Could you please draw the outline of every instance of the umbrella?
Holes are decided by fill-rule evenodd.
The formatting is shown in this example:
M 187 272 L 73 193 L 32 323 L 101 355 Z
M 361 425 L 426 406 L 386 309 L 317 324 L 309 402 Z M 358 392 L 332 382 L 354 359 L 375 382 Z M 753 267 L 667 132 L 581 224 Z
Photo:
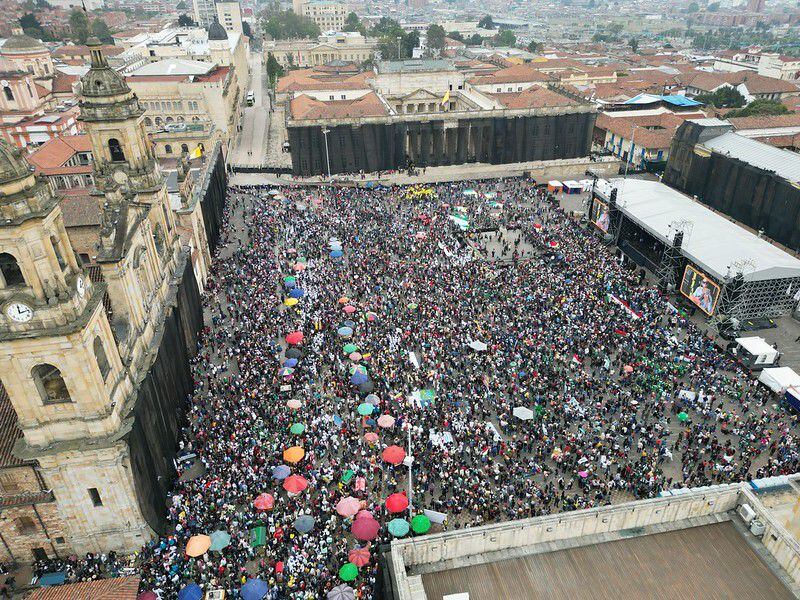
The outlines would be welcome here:
M 304 337 L 303 333 L 299 331 L 296 331 L 289 334 L 285 337 L 286 342 L 291 345 L 297 345 L 301 343 Z
M 210 538 L 211 540 L 210 551 L 220 551 L 230 545 L 231 537 L 227 532 L 219 530 L 211 533 Z
M 203 555 L 208 551 L 211 545 L 211 538 L 206 535 L 195 535 L 189 539 L 186 545 L 185 552 L 189 557 L 197 557 Z
M 352 328 L 348 327 L 341 327 L 337 330 L 337 334 L 341 337 L 346 337 L 344 338 L 350 337 L 353 333 L 353 332 Z
M 285 465 L 279 465 L 272 468 L 272 478 L 278 480 L 282 480 L 287 478 L 291 473 L 291 468 Z
M 294 358 L 290 358 L 286 360 L 285 360 L 283 364 L 284 367 L 292 368 L 296 367 L 298 363 L 298 359 Z
M 362 372 L 355 372 L 350 379 L 350 383 L 357 386 L 367 382 L 369 379 L 367 375 Z
M 356 518 L 351 529 L 352 534 L 358 539 L 364 541 L 372 540 L 377 537 L 380 525 L 374 518 L 368 517 Z
M 191 583 L 180 590 L 178 594 L 178 600 L 202 600 L 203 596 L 203 592 L 199 585 L 195 583 Z
M 353 581 L 358 575 L 358 568 L 355 564 L 348 562 L 341 567 L 339 571 L 339 576 L 341 580 L 346 581 Z
M 396 420 L 391 415 L 385 414 L 380 416 L 377 420 L 377 425 L 383 428 L 387 428 L 392 427 Z
M 549 243 L 549 246 L 554 249 L 559 247 L 559 243 L 557 241 L 553 240 L 552 239 Z
M 354 364 L 349 367 L 349 373 L 352 375 L 356 373 L 361 373 L 359 374 L 367 375 L 367 369 L 365 365 L 355 364 Z
M 406 306 L 411 310 L 415 310 L 417 307 L 418 309 L 418 304 L 413 302 L 411 303 L 410 303 Z
M 360 507 L 360 502 L 358 499 L 351 496 L 347 496 L 339 501 L 336 506 L 336 511 L 340 516 L 349 517 L 356 515 L 359 511 Z
M 298 348 L 289 348 L 285 353 L 286 357 L 292 359 L 290 358 L 298 359 L 302 357 L 302 351 Z
M 687 421 L 689 417 L 687 413 L 685 412 L 680 412 L 678 415 L 678 419 L 682 422 L 683 422 Z
M 346 585 L 342 584 L 331 589 L 327 594 L 327 600 L 355 600 L 355 594 L 354 590 L 350 587 Z
M 528 420 L 532 419 L 534 415 L 533 411 L 525 407 L 520 407 L 513 408 L 513 416 L 514 416 L 522 420 Z
M 296 277 L 294 276 L 285 276 L 283 280 L 284 284 L 288 284 L 286 285 L 292 284 L 292 285 L 296 283 Z
M 419 514 L 414 517 L 411 521 L 411 527 L 414 532 L 419 534 L 425 533 L 429 530 L 431 526 L 431 522 L 429 518 L 424 514 Z
M 534 229 L 541 230 L 543 226 L 542 225 L 541 223 L 535 222 L 533 225 Z
M 374 385 L 371 381 L 367 381 L 358 385 L 358 390 L 361 395 L 365 396 L 369 394 L 374 391 Z
M 374 406 L 366 402 L 361 404 L 357 407 L 357 411 L 360 415 L 365 416 L 369 415 L 373 412 Z
M 263 511 L 267 510 L 271 510 L 274 506 L 274 497 L 267 493 L 262 493 L 256 498 L 254 502 L 254 506 L 259 510 Z
M 287 449 L 283 452 L 283 457 L 284 461 L 288 462 L 293 464 L 299 462 L 304 457 L 305 453 L 304 449 L 299 446 L 294 446 Z
M 269 591 L 268 584 L 264 581 L 259 579 L 248 579 L 244 586 L 240 589 L 240 593 L 242 600 L 261 600 L 266 596 Z
M 347 296 L 343 296 L 339 298 L 338 303 L 343 305 L 347 304 L 350 300 Z
M 387 499 L 385 503 L 386 507 L 389 511 L 389 512 L 396 513 L 402 512 L 407 509 L 409 504 L 407 496 L 403 493 L 392 493 Z
M 388 529 L 391 534 L 396 537 L 402 537 L 408 534 L 410 527 L 409 523 L 405 520 L 400 518 L 395 518 L 388 523 Z
M 370 311 L 366 313 L 367 320 L 370 321 L 375 321 L 377 318 L 377 313 Z
M 294 369 L 289 367 L 284 367 L 279 370 L 279 375 L 284 377 L 288 377 L 292 375 L 294 371 Z
M 339 250 L 332 250 L 330 253 L 330 257 L 333 258 L 339 258 L 343 256 L 343 253 L 341 249 L 337 249 Z
M 363 519 L 369 519 L 374 520 L 374 517 L 372 513 L 368 510 L 363 509 L 358 512 L 356 516 L 356 520 Z
M 406 453 L 404 449 L 396 445 L 392 445 L 384 449 L 382 453 L 382 458 L 387 462 L 391 464 L 400 464 L 406 456 Z
M 582 478 L 587 478 L 589 474 L 588 471 L 583 470 L 576 473 Z
M 374 444 L 378 442 L 379 438 L 378 434 L 373 432 L 369 432 L 364 435 L 365 442 L 366 441 L 371 444 Z
M 299 300 L 296 298 L 291 297 L 284 300 L 284 305 L 288 307 L 292 307 L 298 304 Z
M 343 311 L 347 314 L 353 314 L 356 310 L 356 308 L 352 305 L 348 304 L 343 307 Z
M 293 493 L 297 493 L 301 492 L 307 488 L 308 484 L 307 480 L 303 477 L 298 475 L 291 475 L 285 479 L 283 483 L 283 488 L 288 492 Z
M 374 394 L 371 394 L 367 396 L 365 400 L 375 405 L 379 404 L 379 400 L 378 396 Z
M 306 533 L 312 530 L 315 524 L 315 520 L 312 516 L 308 515 L 301 515 L 295 519 L 293 526 L 298 531 L 302 533 Z
M 348 553 L 348 560 L 352 563 L 358 567 L 362 567 L 369 563 L 371 555 L 367 547 L 361 547 L 359 548 L 355 548 Z
M 295 410 L 301 408 L 302 404 L 301 400 L 297 399 L 290 399 L 287 403 L 287 407 L 288 407 Z
M 304 424 L 300 423 L 294 423 L 290 428 L 290 432 L 293 434 L 298 435 L 302 434 L 304 432 L 305 428 Z
M 343 326 L 354 328 L 355 326 L 355 322 L 351 320 L 346 320 L 343 322 Z
M 343 345 L 343 353 L 347 355 L 357 351 L 358 350 L 358 346 L 354 344 L 350 343 Z
M 362 356 L 359 352 L 353 352 L 347 357 L 352 361 L 356 362 L 360 361 L 363 357 Z
M 293 267 L 294 271 L 298 272 L 302 272 L 306 267 L 306 265 L 302 263 L 298 262 L 296 263 L 295 263 Z
M 484 343 L 480 341 L 473 341 L 468 344 L 470 348 L 474 350 L 479 352 L 486 351 L 488 347 L 487 344 Z
M 291 290 L 289 294 L 290 298 L 293 298 L 298 299 L 304 296 L 304 292 L 305 291 L 300 288 L 296 287 L 295 288 Z

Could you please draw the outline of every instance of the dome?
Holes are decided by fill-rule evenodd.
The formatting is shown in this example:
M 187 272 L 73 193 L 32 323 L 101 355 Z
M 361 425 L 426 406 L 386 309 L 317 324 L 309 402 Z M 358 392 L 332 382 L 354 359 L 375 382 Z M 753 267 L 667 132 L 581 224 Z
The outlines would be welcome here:
M 44 45 L 38 40 L 23 33 L 22 30 L 17 30 L 14 34 L 7 39 L 0 49 L 0 53 L 17 53 L 41 51 L 47 51 Z
M 126 95 L 130 93 L 130 89 L 124 79 L 117 71 L 110 67 L 102 52 L 101 43 L 95 38 L 90 38 L 87 42 L 91 56 L 91 67 L 81 80 L 82 90 L 82 95 L 86 97 L 102 97 Z
M 218 41 L 227 40 L 228 36 L 226 31 L 224 27 L 220 24 L 216 17 L 209 27 L 208 32 L 208 41 Z
M 10 145 L 7 141 L 0 139 L 0 185 L 2 185 L 29 176 L 31 173 L 30 167 L 24 159 L 19 149 Z

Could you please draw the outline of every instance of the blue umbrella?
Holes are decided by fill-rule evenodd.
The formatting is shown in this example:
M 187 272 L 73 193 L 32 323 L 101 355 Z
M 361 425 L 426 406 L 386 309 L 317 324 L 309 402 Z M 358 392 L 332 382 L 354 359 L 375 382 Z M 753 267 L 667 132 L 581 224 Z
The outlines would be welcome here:
M 337 334 L 342 337 L 348 337 L 352 335 L 354 330 L 350 327 L 344 326 L 342 327 L 341 327 L 337 330 Z
M 367 375 L 359 371 L 357 371 L 352 375 L 350 379 L 350 383 L 357 386 L 362 384 L 368 381 Z
M 295 368 L 298 363 L 298 359 L 294 358 L 290 358 L 286 360 L 285 360 L 283 364 L 284 367 L 291 368 Z
M 269 591 L 268 585 L 265 581 L 258 579 L 248 579 L 240 591 L 241 598 L 244 600 L 261 600 L 266 596 Z
M 343 256 L 343 254 L 342 250 L 334 250 L 330 252 L 330 257 L 333 258 L 339 258 Z
M 344 327 L 354 328 L 355 326 L 355 322 L 351 320 L 345 320 L 343 324 Z
M 302 298 L 304 295 L 304 290 L 296 287 L 290 291 L 289 296 L 292 298 Z
M 231 537 L 227 532 L 223 531 L 215 531 L 210 534 L 211 543 L 210 550 L 213 551 L 220 551 L 230 545 Z
M 287 289 L 291 289 L 295 287 L 296 286 L 296 282 L 294 281 L 287 281 L 289 282 L 285 282 L 284 284 Z
M 272 478 L 277 480 L 281 480 L 286 479 L 290 475 L 291 471 L 290 467 L 283 465 L 278 465 L 272 469 Z
M 314 528 L 315 521 L 313 517 L 309 515 L 301 515 L 295 520 L 293 525 L 296 530 L 302 533 L 306 533 L 310 531 Z
M 178 596 L 178 600 L 202 600 L 203 592 L 199 585 L 195 583 L 191 583 L 179 591 Z
M 341 425 L 343 422 L 342 418 L 338 415 L 334 415 L 333 417 L 333 421 L 336 426 L 341 426 Z

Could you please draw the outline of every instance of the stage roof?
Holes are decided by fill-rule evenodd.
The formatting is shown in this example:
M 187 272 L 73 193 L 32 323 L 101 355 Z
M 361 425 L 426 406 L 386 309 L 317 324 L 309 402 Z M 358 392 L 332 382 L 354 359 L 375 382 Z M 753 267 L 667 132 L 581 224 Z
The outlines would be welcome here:
M 691 224 L 685 230 L 682 253 L 709 275 L 719 280 L 724 279 L 732 262 L 745 259 L 753 262 L 754 269 L 746 268 L 743 273 L 745 281 L 756 281 L 800 277 L 800 261 L 779 248 L 676 190 L 660 182 L 635 179 L 613 179 L 610 184 L 618 189 L 617 203 L 625 216 L 664 243 L 671 242 L 677 229 L 669 226 L 687 219 Z
M 768 171 L 773 171 L 778 175 L 791 182 L 800 182 L 800 155 L 732 132 L 728 132 L 716 137 L 712 138 L 702 143 L 702 146 L 714 151 L 740 160 L 761 169 Z

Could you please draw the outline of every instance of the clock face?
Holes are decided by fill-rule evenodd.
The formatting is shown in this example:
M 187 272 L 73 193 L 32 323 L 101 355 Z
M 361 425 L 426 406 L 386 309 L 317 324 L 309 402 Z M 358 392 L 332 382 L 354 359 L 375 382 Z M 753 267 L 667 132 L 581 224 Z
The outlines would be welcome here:
M 6 308 L 6 314 L 10 320 L 20 323 L 25 323 L 29 321 L 33 318 L 33 310 L 25 304 L 21 302 L 11 302 Z
M 85 283 L 83 279 L 83 277 L 79 276 L 76 281 L 76 288 L 79 295 L 79 296 L 83 297 L 85 293 Z

